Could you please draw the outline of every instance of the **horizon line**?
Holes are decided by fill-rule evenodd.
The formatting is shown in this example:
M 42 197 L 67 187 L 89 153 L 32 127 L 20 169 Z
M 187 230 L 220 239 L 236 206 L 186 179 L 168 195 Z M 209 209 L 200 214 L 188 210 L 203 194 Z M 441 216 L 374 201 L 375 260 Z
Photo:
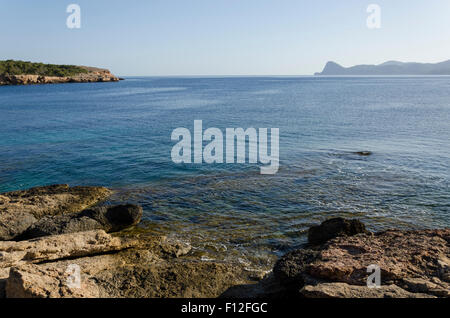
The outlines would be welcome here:
M 313 77 L 317 78 L 336 77 L 449 77 L 450 75 L 441 74 L 432 75 L 434 74 L 428 75 L 425 74 L 421 75 L 408 74 L 400 75 L 317 75 L 313 74 L 303 75 L 294 75 L 272 74 L 268 74 L 254 75 L 250 74 L 246 75 L 225 75 L 218 74 L 214 75 L 116 75 L 119 77 L 128 78 L 137 77 L 189 77 L 193 78 L 196 77 L 200 77 L 204 78 L 211 77 L 221 78 L 228 77 Z

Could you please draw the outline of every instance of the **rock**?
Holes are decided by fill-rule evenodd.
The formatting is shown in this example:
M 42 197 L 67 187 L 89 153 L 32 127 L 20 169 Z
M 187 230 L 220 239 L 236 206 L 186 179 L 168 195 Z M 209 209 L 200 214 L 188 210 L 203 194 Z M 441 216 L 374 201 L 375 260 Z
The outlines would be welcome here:
M 178 257 L 186 255 L 190 252 L 192 248 L 190 244 L 188 243 L 175 240 L 165 240 L 161 245 L 162 251 L 174 257 L 178 258 Z
M 450 239 L 450 229 L 438 230 L 408 231 L 390 230 L 371 235 L 361 235 L 350 237 L 339 237 L 329 242 L 327 246 L 320 251 L 320 261 L 310 264 L 309 271 L 322 277 L 335 279 L 353 284 L 365 284 L 366 270 L 368 265 L 373 264 L 380 266 L 385 280 L 397 280 L 409 277 L 419 277 L 423 275 L 429 278 L 434 277 L 439 278 L 441 273 L 439 262 L 450 253 L 448 240 Z
M 125 264 L 114 270 L 104 271 L 95 276 L 95 279 L 104 294 L 115 297 L 123 297 L 170 298 L 214 298 L 219 296 L 232 286 L 250 283 L 249 272 L 245 270 L 241 264 L 227 262 L 203 261 L 186 258 L 176 258 L 172 259 L 156 259 L 152 263 L 132 261 L 128 260 Z
M 450 283 L 450 259 L 447 254 L 447 256 L 441 255 L 439 259 L 437 260 L 437 264 L 439 276 L 443 281 Z
M 366 286 L 357 286 L 344 283 L 323 283 L 315 286 L 307 285 L 301 289 L 300 293 L 303 297 L 310 298 L 434 298 L 436 297 L 425 294 L 409 292 L 395 285 L 383 286 L 379 288 L 369 288 Z
M 246 269 L 245 265 L 235 262 L 203 261 L 189 255 L 191 248 L 189 243 L 141 233 L 135 236 L 124 232 L 111 236 L 99 228 L 109 231 L 116 231 L 139 222 L 142 215 L 142 208 L 132 205 L 83 209 L 107 197 L 111 192 L 104 188 L 80 187 L 69 188 L 66 184 L 0 194 L 0 211 L 9 217 L 5 223 L 13 224 L 14 216 L 22 218 L 21 213 L 27 213 L 32 225 L 24 224 L 29 235 L 40 237 L 22 241 L 0 241 L 0 297 L 141 297 L 218 297 L 232 286 L 256 283 L 254 277 L 261 277 L 260 273 Z M 67 283 L 73 278 L 73 268 L 79 268 L 79 287 Z M 19 237 L 26 236 L 22 232 Z M 96 230 L 84 231 L 92 228 Z
M 76 214 L 52 216 L 45 217 L 33 224 L 20 238 L 23 239 L 29 239 L 43 236 L 56 235 L 102 229 L 108 232 L 116 232 L 139 223 L 143 213 L 141 207 L 134 205 L 118 205 L 116 206 L 106 206 L 89 209 Z
M 450 283 L 449 279 L 450 261 L 450 229 L 413 231 L 391 230 L 375 233 L 362 233 L 351 236 L 339 236 L 311 249 L 303 249 L 290 252 L 278 260 L 273 269 L 274 276 L 283 287 L 287 295 L 302 297 L 412 297 L 421 296 L 450 297 Z M 368 268 L 371 264 L 380 267 L 381 289 L 367 291 L 367 280 L 372 271 L 368 272 Z
M 101 230 L 92 231 L 44 237 L 27 241 L 13 242 L 12 241 L 0 242 L 0 268 L 4 268 L 16 266 L 26 263 L 39 263 L 68 258 L 76 258 L 121 250 L 129 248 L 138 244 L 136 240 L 125 240 L 118 237 L 114 237 Z
M 70 287 L 69 281 L 71 273 L 68 269 L 60 268 L 53 264 L 42 267 L 34 265 L 24 265 L 19 268 L 12 268 L 8 280 L 6 281 L 5 292 L 7 298 L 96 298 L 100 297 L 98 288 L 93 281 L 82 281 L 79 287 Z
M 95 220 L 88 217 L 77 215 L 74 216 L 70 215 L 63 215 L 59 216 L 53 216 L 45 217 L 41 219 L 32 225 L 22 234 L 17 239 L 24 240 L 29 240 L 35 238 L 46 236 L 72 233 L 103 229 L 101 224 Z
M 6 292 L 5 290 L 7 278 L 9 277 L 10 268 L 9 267 L 7 268 L 0 268 L 0 299 L 5 298 L 6 296 Z
M 350 237 L 339 237 L 329 242 L 325 248 L 321 250 L 318 259 L 307 266 L 306 272 L 315 278 L 327 281 L 344 282 L 353 285 L 366 285 L 367 275 L 367 267 L 372 264 L 380 266 L 382 285 L 394 283 L 410 291 L 421 291 L 425 293 L 440 296 L 450 289 L 450 285 L 445 279 L 442 268 L 445 261 L 450 255 L 450 229 L 438 230 L 408 231 L 390 230 L 371 235 L 363 234 Z M 432 285 L 423 284 L 421 289 L 413 288 L 410 280 L 419 278 L 427 282 L 432 282 Z
M 281 283 L 285 285 L 287 289 L 298 289 L 305 284 L 305 267 L 309 264 L 313 262 L 318 256 L 319 252 L 313 250 L 305 249 L 300 249 L 289 253 L 285 255 L 277 261 L 274 267 L 273 272 L 276 278 L 280 280 Z
M 82 216 L 88 217 L 95 220 L 100 223 L 105 231 L 110 232 L 116 232 L 128 227 L 138 224 L 142 218 L 143 212 L 142 208 L 140 206 L 129 204 L 126 205 L 106 206 L 86 210 L 81 213 Z
M 42 217 L 62 214 L 78 212 L 93 205 L 106 198 L 111 194 L 111 191 L 102 187 L 70 187 L 67 185 L 51 185 L 53 186 L 38 187 L 27 190 L 4 193 L 0 195 L 0 241 L 17 239 L 33 224 Z
M 311 227 L 308 232 L 308 239 L 309 243 L 313 245 L 317 245 L 322 244 L 333 238 L 340 236 L 350 236 L 355 235 L 361 233 L 368 233 L 363 223 L 355 219 L 349 220 L 341 218 L 334 218 L 325 221 L 320 225 Z
M 233 298 L 237 299 L 248 298 L 284 299 L 291 298 L 296 295 L 291 290 L 287 290 L 285 286 L 282 285 L 278 279 L 274 277 L 273 273 L 269 273 L 264 276 L 261 280 L 257 282 L 253 282 L 249 284 L 235 285 L 226 290 L 220 297 L 229 299 Z
M 35 217 L 29 213 L 25 212 L 18 211 L 12 214 L 7 212 L 2 211 L 4 212 L 0 212 L 0 241 L 8 240 L 12 240 L 16 238 L 20 235 L 31 226 L 31 225 L 37 221 Z
M 141 242 L 136 240 L 113 237 L 102 230 L 45 237 L 28 241 L 12 242 L 0 242 L 0 298 L 4 296 L 13 297 L 39 297 L 44 295 L 51 296 L 61 295 L 77 297 L 95 297 L 99 294 L 94 291 L 97 286 L 88 281 L 86 286 L 94 286 L 95 288 L 84 291 L 80 293 L 64 289 L 57 293 L 49 292 L 57 286 L 62 286 L 60 279 L 67 278 L 67 267 L 77 259 L 83 259 L 85 268 L 91 270 L 99 264 L 94 261 L 90 261 L 92 257 L 104 254 L 109 254 L 135 247 L 140 246 Z
M 359 151 L 352 153 L 360 156 L 368 156 L 372 155 L 372 152 L 370 151 Z
M 4 193 L 0 195 L 0 213 L 6 213 L 13 215 L 19 212 L 25 212 L 33 215 L 37 220 L 44 216 L 74 213 L 79 212 L 107 198 L 112 193 L 109 189 L 102 187 L 70 187 L 67 185 L 52 185 L 50 186 L 38 187 L 25 190 Z
M 135 259 L 129 255 L 120 253 L 115 255 L 102 255 L 72 260 L 66 260 L 38 265 L 28 264 L 12 268 L 6 283 L 6 297 L 11 298 L 55 298 L 78 297 L 88 298 L 92 297 L 117 298 L 166 298 L 181 297 L 185 298 L 196 297 L 217 297 L 234 284 L 248 283 L 247 274 L 239 265 L 219 262 L 203 262 L 188 260 L 164 260 L 154 256 L 148 259 Z M 73 266 L 80 269 L 80 287 L 69 284 Z
M 232 286 L 252 283 L 250 276 L 255 274 L 246 270 L 242 264 L 229 262 L 201 261 L 195 258 L 170 256 L 166 253 L 167 245 L 176 240 L 167 240 L 163 237 L 150 236 L 129 242 L 114 238 L 102 231 L 79 233 L 48 237 L 22 242 L 2 242 L 8 253 L 13 253 L 12 248 L 22 253 L 9 257 L 10 261 L 2 264 L 11 266 L 6 282 L 5 291 L 7 297 L 122 297 L 217 297 Z M 80 284 L 76 287 L 70 284 L 74 267 L 79 269 Z M 98 249 L 94 247 L 100 244 L 104 247 Z M 98 233 L 101 237 L 95 237 L 93 233 Z M 88 242 L 93 245 L 90 249 Z M 169 250 L 176 250 L 175 246 Z M 79 242 L 75 244 L 70 241 Z
M 450 298 L 450 289 L 448 289 L 449 286 L 444 283 L 442 283 L 438 280 L 427 280 L 423 278 L 403 278 L 402 281 L 404 287 L 409 290 L 415 293 L 426 293 L 438 296 L 439 297 L 443 297 Z

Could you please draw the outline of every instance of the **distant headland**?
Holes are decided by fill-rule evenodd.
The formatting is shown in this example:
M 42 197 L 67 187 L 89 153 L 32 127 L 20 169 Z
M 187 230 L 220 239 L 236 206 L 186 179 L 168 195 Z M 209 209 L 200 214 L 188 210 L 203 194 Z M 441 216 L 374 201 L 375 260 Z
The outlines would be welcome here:
M 71 83 L 105 82 L 116 82 L 122 79 L 112 74 L 109 70 L 93 67 L 69 65 L 59 65 L 10 60 L 0 61 L 0 85 L 19 85 L 42 84 Z
M 419 63 L 411 62 L 407 63 L 396 61 L 390 61 L 377 65 L 358 65 L 346 68 L 332 61 L 328 62 L 321 73 L 314 73 L 319 76 L 330 75 L 450 75 L 450 60 L 438 63 Z

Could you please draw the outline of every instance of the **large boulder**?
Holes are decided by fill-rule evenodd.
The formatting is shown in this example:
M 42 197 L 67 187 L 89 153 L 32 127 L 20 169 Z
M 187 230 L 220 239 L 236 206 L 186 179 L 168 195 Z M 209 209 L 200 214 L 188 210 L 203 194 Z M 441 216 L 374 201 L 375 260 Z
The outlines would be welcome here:
M 274 267 L 273 272 L 276 278 L 279 279 L 282 284 L 286 286 L 287 289 L 297 289 L 303 286 L 307 277 L 305 276 L 306 270 L 306 266 L 316 260 L 320 252 L 314 250 L 306 249 L 299 249 L 286 254 L 277 261 Z
M 12 214 L 5 212 L 0 212 L 0 241 L 10 240 L 14 239 L 20 235 L 29 228 L 32 224 L 36 222 L 37 220 L 32 214 L 25 212 L 18 211 Z
M 49 216 L 43 218 L 32 225 L 21 235 L 20 239 L 28 239 L 45 236 L 56 235 L 79 232 L 102 229 L 108 232 L 116 232 L 139 223 L 143 213 L 141 207 L 134 205 L 118 205 L 116 206 L 106 206 L 89 209 L 76 214 L 68 215 Z
M 366 229 L 364 224 L 358 220 L 354 219 L 349 220 L 342 218 L 335 218 L 324 221 L 321 225 L 311 227 L 308 232 L 308 242 L 312 245 L 317 245 L 322 244 L 333 238 L 340 236 L 350 236 L 355 235 L 361 233 L 369 233 Z
M 80 217 L 87 217 L 97 221 L 102 227 L 106 232 L 116 232 L 128 227 L 135 225 L 139 223 L 142 217 L 143 213 L 142 207 L 136 205 L 130 204 L 124 205 L 108 206 L 98 207 L 86 210 L 80 213 Z
M 43 217 L 57 215 L 74 213 L 79 212 L 107 198 L 112 192 L 104 187 L 70 187 L 67 185 L 53 185 L 33 188 L 26 190 L 16 191 L 0 194 L 0 241 L 18 239 L 23 232 L 39 219 Z

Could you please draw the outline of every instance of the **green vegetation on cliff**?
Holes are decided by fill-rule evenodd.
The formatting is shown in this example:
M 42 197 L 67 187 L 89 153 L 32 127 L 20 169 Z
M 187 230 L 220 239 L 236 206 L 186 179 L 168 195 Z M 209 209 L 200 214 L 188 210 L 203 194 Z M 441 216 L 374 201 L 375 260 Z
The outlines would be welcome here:
M 23 61 L 8 60 L 4 61 L 0 61 L 0 74 L 17 75 L 21 75 L 25 74 L 30 75 L 55 76 L 62 77 L 68 76 L 72 76 L 83 73 L 88 73 L 87 69 L 78 66 L 70 65 L 60 65 L 39 63 L 27 62 Z

